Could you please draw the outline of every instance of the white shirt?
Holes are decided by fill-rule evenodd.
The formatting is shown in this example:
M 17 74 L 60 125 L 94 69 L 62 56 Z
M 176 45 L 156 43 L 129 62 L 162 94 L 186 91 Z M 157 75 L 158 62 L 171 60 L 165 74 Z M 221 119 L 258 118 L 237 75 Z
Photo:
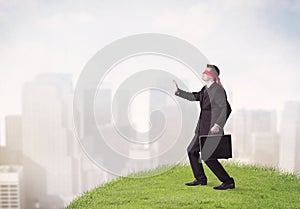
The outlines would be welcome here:
M 208 81 L 206 85 L 208 89 L 215 81 L 213 79 L 212 81 Z

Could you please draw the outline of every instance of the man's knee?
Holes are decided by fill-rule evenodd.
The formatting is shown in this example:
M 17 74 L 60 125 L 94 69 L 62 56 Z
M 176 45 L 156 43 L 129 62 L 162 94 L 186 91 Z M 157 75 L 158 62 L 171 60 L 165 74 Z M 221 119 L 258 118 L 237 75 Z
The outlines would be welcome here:
M 192 149 L 187 148 L 187 152 L 189 156 L 199 156 L 199 150 L 194 148 Z
M 186 147 L 188 148 L 186 149 L 189 156 L 192 155 L 192 149 L 190 147 Z
M 198 152 L 198 154 L 200 150 L 199 147 L 199 142 L 197 140 L 198 137 L 195 135 L 191 142 L 188 146 L 187 149 L 186 148 L 188 154 L 191 155 L 189 154 L 194 154 Z
M 205 164 L 209 165 L 208 166 L 214 163 L 215 160 L 209 159 L 204 159 L 203 162 L 204 160 Z

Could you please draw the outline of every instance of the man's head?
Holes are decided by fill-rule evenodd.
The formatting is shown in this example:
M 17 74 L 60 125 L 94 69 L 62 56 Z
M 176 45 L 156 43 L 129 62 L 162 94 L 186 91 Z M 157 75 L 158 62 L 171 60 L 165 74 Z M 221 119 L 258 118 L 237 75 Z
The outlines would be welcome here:
M 217 66 L 209 64 L 207 64 L 206 69 L 204 70 L 209 71 L 213 73 L 218 76 L 219 76 L 220 72 L 219 68 Z M 211 81 L 212 80 L 216 81 L 216 79 L 208 75 L 203 73 L 202 75 L 202 79 L 207 82 L 207 81 Z

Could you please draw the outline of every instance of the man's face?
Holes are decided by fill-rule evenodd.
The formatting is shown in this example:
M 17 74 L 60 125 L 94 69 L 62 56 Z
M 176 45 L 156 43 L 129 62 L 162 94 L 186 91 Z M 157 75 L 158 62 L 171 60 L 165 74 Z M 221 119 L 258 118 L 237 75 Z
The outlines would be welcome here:
M 214 79 L 210 76 L 206 74 L 203 74 L 202 72 L 202 80 L 207 81 Z M 211 71 L 211 69 L 207 67 L 205 70 L 210 71 Z M 203 72 L 204 72 L 204 71 L 203 70 Z

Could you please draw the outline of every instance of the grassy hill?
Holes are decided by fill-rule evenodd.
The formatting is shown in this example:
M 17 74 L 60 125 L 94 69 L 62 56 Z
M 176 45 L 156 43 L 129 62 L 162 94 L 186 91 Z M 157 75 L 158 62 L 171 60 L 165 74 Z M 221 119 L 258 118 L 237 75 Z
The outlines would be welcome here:
M 212 187 L 220 184 L 219 180 L 215 177 L 208 167 L 204 166 L 208 180 L 208 185 L 191 187 L 185 186 L 184 183 L 191 181 L 193 177 L 191 169 L 189 165 L 180 165 L 176 166 L 167 172 L 160 175 L 148 178 L 125 178 L 123 177 L 103 185 L 83 194 L 72 202 L 65 208 L 70 209 L 122 208 L 126 209 L 135 208 L 201 208 L 205 209 L 210 208 L 275 208 L 300 208 L 300 180 L 294 175 L 284 173 L 284 174 L 276 172 L 272 169 L 255 166 L 223 163 L 229 174 L 234 177 L 236 184 L 235 189 L 221 191 L 212 189 Z M 156 172 L 155 170 L 149 172 Z

